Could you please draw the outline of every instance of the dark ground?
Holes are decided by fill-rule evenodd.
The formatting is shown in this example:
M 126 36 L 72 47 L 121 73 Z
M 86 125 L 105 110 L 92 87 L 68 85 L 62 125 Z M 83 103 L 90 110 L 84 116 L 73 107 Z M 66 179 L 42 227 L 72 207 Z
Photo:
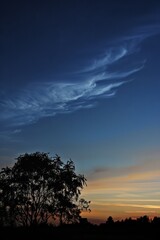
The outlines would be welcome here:
M 34 239 L 43 240 L 41 239 L 50 240 L 59 240 L 63 239 L 63 240 L 67 239 L 72 240 L 133 240 L 160 240 L 160 225 L 155 225 L 147 224 L 142 226 L 140 225 L 115 225 L 111 226 L 104 224 L 98 226 L 96 225 L 91 225 L 89 224 L 84 226 L 80 225 L 70 225 L 59 227 L 48 226 L 44 226 L 33 228 L 21 228 L 23 227 L 16 228 L 6 227 L 0 228 L 0 240 L 8 240 L 12 239 L 21 240 L 30 240 Z

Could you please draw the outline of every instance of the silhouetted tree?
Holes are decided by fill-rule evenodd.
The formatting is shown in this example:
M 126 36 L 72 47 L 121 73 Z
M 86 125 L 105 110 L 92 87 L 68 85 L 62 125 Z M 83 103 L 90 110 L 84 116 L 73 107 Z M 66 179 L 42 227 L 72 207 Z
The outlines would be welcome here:
M 142 216 L 137 219 L 137 222 L 144 224 L 148 224 L 149 222 L 149 217 L 146 215 Z
M 109 225 L 114 224 L 114 221 L 112 217 L 113 216 L 109 216 L 106 222 L 106 224 L 111 224 Z
M 59 219 L 60 224 L 66 223 L 70 223 L 79 221 L 81 211 L 85 210 L 89 210 L 89 202 L 83 199 L 79 199 L 82 190 L 87 181 L 84 175 L 78 174 L 75 173 L 75 166 L 72 160 L 67 161 L 67 163 L 63 163 L 57 154 L 53 159 L 46 153 L 35 152 L 30 154 L 26 153 L 18 157 L 16 162 L 13 167 L 9 168 L 7 167 L 2 169 L 0 173 L 0 210 L 2 214 L 0 221 L 4 223 L 13 224 L 18 224 L 26 226 L 48 223 L 49 219 L 55 220 Z
M 155 216 L 152 221 L 153 224 L 160 225 L 160 217 L 157 217 Z

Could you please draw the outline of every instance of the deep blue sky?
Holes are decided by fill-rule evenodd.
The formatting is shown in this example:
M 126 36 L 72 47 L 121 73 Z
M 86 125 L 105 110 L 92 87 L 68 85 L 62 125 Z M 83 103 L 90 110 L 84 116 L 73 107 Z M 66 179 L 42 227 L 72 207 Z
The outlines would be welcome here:
M 1 1 L 0 14 L 0 63 L 1 67 L 0 74 L 0 165 L 5 166 L 14 163 L 14 158 L 26 152 L 42 151 L 49 152 L 53 155 L 58 154 L 65 160 L 71 158 L 80 172 L 84 173 L 89 181 L 97 180 L 96 172 L 105 169 L 120 169 L 121 175 L 125 174 L 121 169 L 144 165 L 149 162 L 155 163 L 160 162 L 160 66 L 160 1 L 138 0 L 83 0 L 9 1 Z

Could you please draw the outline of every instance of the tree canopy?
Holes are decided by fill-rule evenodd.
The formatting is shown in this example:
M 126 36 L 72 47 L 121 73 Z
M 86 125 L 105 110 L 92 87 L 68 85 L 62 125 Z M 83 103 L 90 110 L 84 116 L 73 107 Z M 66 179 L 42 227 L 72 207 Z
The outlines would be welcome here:
M 36 152 L 34 153 L 21 155 L 16 159 L 16 163 L 11 167 L 2 168 L 0 174 L 0 209 L 1 213 L 0 218 L 1 224 L 18 225 L 28 226 L 32 225 L 45 224 L 50 220 L 53 222 L 58 220 L 59 224 L 79 222 L 80 218 L 80 213 L 84 210 L 89 210 L 89 203 L 91 202 L 84 199 L 80 199 L 81 191 L 86 185 L 87 179 L 81 174 L 76 174 L 74 162 L 70 160 L 65 163 L 61 160 L 60 156 L 50 157 L 48 153 L 40 152 Z

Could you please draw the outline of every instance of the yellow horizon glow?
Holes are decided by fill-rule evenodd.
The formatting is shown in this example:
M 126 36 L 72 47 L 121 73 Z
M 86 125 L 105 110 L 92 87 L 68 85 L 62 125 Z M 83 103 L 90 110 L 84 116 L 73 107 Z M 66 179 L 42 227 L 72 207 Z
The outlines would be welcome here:
M 89 177 L 87 181 L 87 187 L 83 191 L 83 197 L 87 200 L 91 201 L 90 207 L 91 211 L 90 213 L 84 212 L 81 216 L 85 217 L 94 222 L 98 219 L 102 221 L 102 222 L 106 221 L 109 216 L 111 216 L 115 219 L 122 219 L 130 217 L 139 217 L 143 215 L 146 215 L 152 218 L 152 217 L 160 215 L 160 170 L 152 164 L 146 164 L 125 168 L 110 169 L 94 171 Z

